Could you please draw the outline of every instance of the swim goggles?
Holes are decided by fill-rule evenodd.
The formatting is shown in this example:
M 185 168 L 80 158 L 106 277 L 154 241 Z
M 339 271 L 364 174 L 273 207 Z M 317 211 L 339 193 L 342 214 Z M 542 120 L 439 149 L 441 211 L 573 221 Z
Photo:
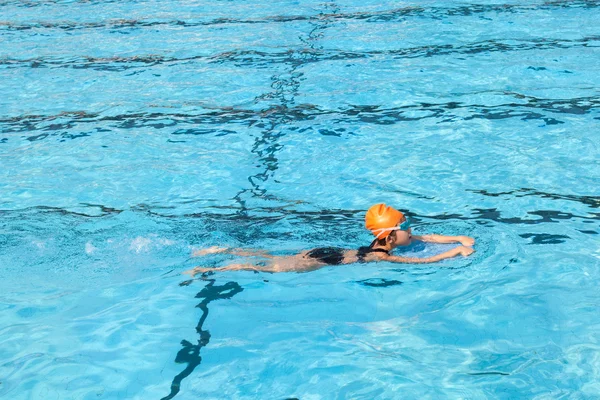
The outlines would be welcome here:
M 390 228 L 386 228 L 376 229 L 372 231 L 374 235 L 377 231 L 378 232 L 376 237 L 378 240 L 380 236 L 385 232 L 397 230 L 406 231 L 411 227 L 410 222 L 406 217 L 405 221 L 398 225 Z

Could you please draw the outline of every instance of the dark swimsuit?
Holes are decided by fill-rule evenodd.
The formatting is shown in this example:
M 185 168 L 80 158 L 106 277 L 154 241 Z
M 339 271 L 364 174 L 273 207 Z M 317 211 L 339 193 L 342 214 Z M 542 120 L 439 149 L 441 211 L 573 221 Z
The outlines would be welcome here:
M 358 262 L 362 263 L 367 262 L 363 259 L 370 253 L 379 252 L 389 255 L 388 251 L 384 249 L 373 249 L 373 248 L 369 246 L 370 247 L 360 247 L 357 252 L 357 254 Z
M 337 265 L 342 264 L 344 257 L 344 249 L 335 247 L 326 247 L 322 248 L 317 248 L 310 251 L 307 254 L 308 257 L 315 259 L 329 265 Z
M 317 248 L 312 250 L 307 253 L 308 257 L 315 259 L 328 265 L 338 265 L 343 263 L 344 255 L 344 249 L 336 247 L 326 247 L 322 248 Z M 357 262 L 361 263 L 365 263 L 365 258 L 369 253 L 378 252 L 389 254 L 389 252 L 383 249 L 375 249 L 371 247 L 375 244 L 373 243 L 369 246 L 360 247 L 357 252 Z

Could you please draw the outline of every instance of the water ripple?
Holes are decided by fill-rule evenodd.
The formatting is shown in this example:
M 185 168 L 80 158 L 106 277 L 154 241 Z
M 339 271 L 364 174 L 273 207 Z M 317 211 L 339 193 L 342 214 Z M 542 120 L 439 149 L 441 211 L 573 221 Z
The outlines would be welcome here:
M 0 210 L 0 216 L 7 219 L 12 218 L 21 218 L 24 213 L 54 214 L 96 218 L 117 215 L 125 211 L 136 212 L 164 218 L 221 220 L 239 223 L 244 222 L 252 224 L 257 222 L 272 223 L 285 219 L 291 219 L 310 225 L 322 223 L 326 225 L 331 224 L 352 225 L 363 218 L 364 210 L 342 209 L 305 210 L 299 211 L 294 208 L 295 202 L 290 202 L 289 207 L 255 207 L 248 209 L 249 213 L 241 215 L 237 206 L 222 206 L 196 207 L 202 211 L 180 215 L 164 212 L 169 209 L 176 211 L 176 207 L 160 207 L 141 204 L 126 210 L 95 204 L 81 204 L 81 211 L 74 211 L 58 207 L 37 206 L 25 209 L 9 210 Z M 464 213 L 420 214 L 408 211 L 405 212 L 415 224 L 427 221 L 471 220 L 480 222 L 491 221 L 504 224 L 517 225 L 535 225 L 543 223 L 553 223 L 575 219 L 586 221 L 600 221 L 600 212 L 589 212 L 583 215 L 557 210 L 533 210 L 527 211 L 527 218 L 515 217 L 502 217 L 502 211 L 496 208 L 485 209 L 473 208 Z M 528 196 L 534 196 L 543 199 L 560 200 L 567 199 L 591 208 L 598 208 L 599 197 L 554 194 L 537 191 L 530 189 L 522 189 L 513 191 L 517 193 L 529 191 Z
M 599 112 L 600 97 L 590 97 L 567 99 L 545 99 L 509 93 L 504 95 L 514 96 L 516 101 L 491 106 L 480 104 L 466 104 L 458 102 L 434 103 L 423 103 L 397 107 L 350 105 L 342 109 L 324 109 L 312 104 L 303 104 L 287 107 L 276 105 L 260 110 L 226 107 L 219 109 L 206 109 L 195 112 L 153 112 L 112 115 L 103 115 L 99 113 L 77 112 L 64 112 L 54 115 L 23 115 L 7 118 L 0 118 L 0 127 L 3 134 L 30 133 L 25 138 L 32 142 L 57 137 L 62 140 L 84 138 L 95 134 L 110 132 L 114 130 L 139 128 L 144 127 L 159 130 L 165 129 L 170 134 L 178 136 L 193 135 L 206 135 L 221 136 L 238 134 L 235 125 L 260 128 L 271 124 L 276 118 L 283 118 L 289 124 L 312 121 L 312 126 L 305 129 L 329 136 L 329 131 L 318 128 L 319 118 L 333 118 L 337 124 L 350 124 L 363 123 L 379 125 L 392 125 L 403 122 L 436 119 L 442 122 L 461 120 L 492 120 L 517 118 L 523 120 L 542 120 L 546 125 L 561 124 L 560 115 L 581 115 Z M 353 133 L 343 130 L 337 130 L 335 136 L 351 135 Z M 5 137 L 3 143 L 7 143 L 10 137 Z M 289 127 L 292 131 L 299 128 Z
M 115 19 L 99 22 L 72 22 L 68 21 L 54 22 L 16 23 L 0 22 L 0 29 L 19 31 L 43 28 L 65 30 L 106 28 L 111 29 L 138 28 L 164 26 L 189 27 L 231 24 L 258 24 L 285 23 L 301 21 L 316 22 L 323 20 L 348 21 L 355 20 L 370 22 L 387 22 L 400 21 L 410 17 L 438 19 L 460 16 L 474 16 L 479 14 L 496 13 L 524 13 L 534 10 L 568 9 L 579 8 L 592 9 L 600 6 L 600 2 L 594 0 L 580 1 L 547 1 L 541 4 L 524 5 L 520 4 L 475 4 L 453 7 L 433 7 L 411 6 L 378 11 L 358 12 L 322 12 L 315 15 L 279 15 L 244 19 L 223 17 L 204 21 L 184 20 L 167 20 Z M 55 5 L 63 3 L 59 1 L 5 1 L 0 3 L 0 7 L 12 6 L 29 8 L 38 6 Z M 114 1 L 78 1 L 89 5 L 103 5 Z M 63 2 L 70 5 L 73 1 Z
M 0 59 L 0 68 L 10 69 L 19 68 L 58 68 L 89 69 L 102 71 L 117 72 L 160 65 L 172 65 L 192 62 L 231 63 L 237 66 L 256 67 L 265 67 L 277 64 L 288 64 L 295 65 L 331 61 L 344 61 L 385 57 L 389 59 L 402 59 L 425 58 L 440 56 L 451 56 L 472 55 L 497 52 L 538 51 L 556 49 L 595 48 L 599 47 L 600 36 L 589 36 L 577 39 L 555 39 L 549 38 L 510 40 L 500 39 L 487 40 L 461 45 L 446 44 L 438 45 L 431 45 L 389 50 L 355 51 L 311 49 L 288 49 L 277 52 L 245 49 L 225 52 L 213 55 L 198 55 L 180 58 L 160 55 L 147 55 L 103 57 L 80 56 L 64 57 L 41 57 L 26 59 L 19 59 L 7 57 Z

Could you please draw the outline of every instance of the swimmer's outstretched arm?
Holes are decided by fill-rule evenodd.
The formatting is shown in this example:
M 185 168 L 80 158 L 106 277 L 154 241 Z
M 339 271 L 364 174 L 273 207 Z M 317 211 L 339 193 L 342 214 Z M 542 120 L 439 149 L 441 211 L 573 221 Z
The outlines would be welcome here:
M 458 255 L 462 255 L 466 257 L 474 252 L 472 248 L 464 246 L 460 246 L 435 256 L 424 258 L 417 258 L 397 256 L 389 256 L 384 258 L 383 260 L 388 261 L 400 263 L 432 263 L 457 256 Z
M 413 235 L 414 239 L 426 242 L 437 243 L 460 243 L 464 246 L 473 246 L 475 242 L 473 238 L 466 236 L 449 236 L 433 234 L 428 235 L 423 235 L 421 236 Z
M 229 254 L 248 257 L 253 256 L 257 256 L 270 258 L 274 257 L 266 251 L 262 250 L 242 249 L 213 246 L 208 248 L 196 250 L 192 252 L 192 257 L 197 257 L 212 254 Z

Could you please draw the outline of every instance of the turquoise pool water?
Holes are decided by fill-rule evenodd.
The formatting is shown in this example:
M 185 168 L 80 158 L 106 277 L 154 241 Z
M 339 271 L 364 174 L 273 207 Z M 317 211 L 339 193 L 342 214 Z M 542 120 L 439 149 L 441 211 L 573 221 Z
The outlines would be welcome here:
M 0 13 L 0 397 L 8 399 L 371 399 L 600 398 L 600 324 L 598 320 L 600 265 L 600 74 L 600 1 L 418 2 L 254 2 L 1 0 Z M 324 245 L 359 247 L 372 239 L 363 226 L 364 210 L 381 200 L 410 213 L 416 233 L 469 234 L 477 239 L 475 255 L 426 266 L 380 264 L 331 267 L 304 274 L 224 273 L 188 282 L 181 272 L 196 265 L 217 266 L 227 261 L 226 256 L 190 259 L 192 249 L 215 245 L 271 249 L 282 254 Z M 417 257 L 440 252 L 449 246 L 427 245 L 406 249 Z

